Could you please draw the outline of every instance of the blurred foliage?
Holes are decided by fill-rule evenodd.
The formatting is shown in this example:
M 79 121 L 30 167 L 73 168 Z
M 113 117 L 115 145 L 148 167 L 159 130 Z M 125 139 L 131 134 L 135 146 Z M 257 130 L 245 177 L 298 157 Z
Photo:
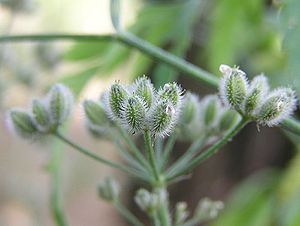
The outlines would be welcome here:
M 199 17 L 201 6 L 204 1 L 194 0 L 186 1 L 155 1 L 155 3 L 146 3 L 137 15 L 136 22 L 128 28 L 128 30 L 157 46 L 165 47 L 169 51 L 178 56 L 183 57 L 189 47 L 192 37 L 193 27 Z M 147 73 L 151 71 L 154 77 L 155 84 L 159 85 L 176 79 L 177 73 L 174 69 L 158 62 L 154 62 L 148 57 L 143 54 L 128 48 L 118 43 L 107 43 L 103 42 L 98 44 L 82 43 L 74 45 L 65 55 L 65 59 L 72 61 L 80 61 L 90 65 L 91 61 L 99 64 L 99 70 L 95 72 L 95 76 L 98 73 L 105 74 L 112 73 L 116 68 L 128 61 L 134 59 L 134 63 L 131 75 L 132 79 L 139 75 Z
M 282 226 L 300 226 L 300 179 L 299 175 L 300 165 L 300 151 L 297 155 L 283 173 L 269 170 L 257 173 L 249 178 L 235 189 L 232 193 L 231 197 L 227 200 L 225 209 L 218 219 L 210 225 L 213 226 L 230 226 L 234 225 L 243 226 L 271 226 L 275 225 Z
M 220 0 L 212 10 L 210 31 L 210 37 L 207 44 L 207 57 L 209 69 L 214 72 L 217 72 L 219 65 L 222 64 L 232 65 L 237 64 L 242 57 L 248 57 L 246 56 L 252 53 L 250 52 L 262 43 L 268 34 L 268 33 L 263 32 L 264 1 L 258 0 L 243 1 L 235 0 Z M 255 34 L 256 38 L 253 38 L 253 34 Z
M 300 12 L 299 14 L 300 6 L 300 1 L 296 0 L 285 0 L 280 15 L 281 22 L 280 26 L 283 37 L 283 48 L 286 53 L 288 57 L 287 63 L 287 67 L 285 68 L 284 79 L 280 79 L 281 84 L 292 84 L 297 91 L 299 97 L 300 95 L 300 79 L 299 70 L 300 48 L 299 44 L 300 40 Z
M 215 222 L 210 225 L 215 226 L 231 226 L 235 225 L 242 226 L 270 226 L 272 221 L 272 209 L 275 201 L 274 192 L 279 180 L 278 173 L 269 171 L 267 172 L 263 172 L 258 175 L 253 176 L 245 181 L 237 188 L 233 192 L 233 194 L 226 203 L 225 209 L 223 213 Z

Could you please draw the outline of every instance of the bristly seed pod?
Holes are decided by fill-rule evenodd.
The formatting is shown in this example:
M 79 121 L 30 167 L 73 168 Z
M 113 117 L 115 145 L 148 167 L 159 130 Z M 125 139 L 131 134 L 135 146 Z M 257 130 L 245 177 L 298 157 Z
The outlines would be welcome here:
M 219 126 L 219 130 L 222 132 L 223 132 L 231 128 L 237 122 L 240 117 L 237 112 L 233 111 L 234 110 L 226 109 L 222 114 L 220 118 Z
M 168 135 L 172 130 L 177 121 L 178 115 L 172 103 L 166 101 L 162 101 L 158 103 L 157 104 L 157 105 L 153 107 L 151 112 L 149 115 L 149 120 L 148 125 L 153 134 L 158 136 L 160 137 L 164 137 Z
M 291 115 L 296 108 L 297 104 L 297 99 L 295 93 L 292 89 L 288 88 L 278 88 L 270 93 L 263 104 L 262 105 L 256 116 L 256 118 L 259 124 L 265 125 L 272 126 L 278 125 L 280 123 L 285 119 Z
M 256 76 L 252 81 L 250 85 L 248 93 L 246 98 L 245 105 L 244 109 L 245 115 L 250 116 L 257 111 L 263 101 L 263 99 L 267 94 L 269 90 L 269 87 L 267 79 L 264 75 L 258 75 L 260 76 Z
M 154 193 L 150 193 L 150 192 L 144 189 L 139 189 L 141 190 L 138 190 L 134 198 L 135 201 L 138 206 L 144 211 L 150 215 L 158 208 L 159 204 L 159 199 L 158 195 Z
M 182 103 L 184 91 L 182 89 L 176 82 L 172 82 L 174 83 L 169 83 L 165 84 L 163 88 L 161 88 L 158 92 L 158 99 L 161 100 L 170 101 L 173 105 L 176 108 L 180 108 Z
M 97 126 L 103 126 L 107 125 L 109 121 L 103 106 L 99 103 L 91 100 L 85 100 L 83 104 L 85 114 L 87 118 L 89 124 Z
M 195 217 L 198 219 L 199 223 L 206 221 L 210 219 L 216 218 L 221 210 L 225 207 L 224 206 L 223 202 L 219 201 L 213 201 L 208 198 L 203 198 L 199 203 L 195 211 Z
M 13 109 L 8 112 L 7 118 L 8 126 L 14 131 L 21 137 L 25 139 L 29 139 L 33 138 L 37 135 L 39 134 L 39 133 L 30 115 L 26 112 L 22 110 Z
M 184 202 L 180 202 L 176 204 L 175 211 L 175 225 L 183 225 L 185 221 L 189 215 L 189 212 L 187 210 L 187 204 Z
M 182 125 L 186 125 L 193 122 L 196 118 L 199 113 L 199 100 L 198 96 L 189 92 L 187 92 L 184 99 L 180 118 L 180 122 Z
M 126 127 L 133 133 L 139 132 L 145 128 L 146 108 L 146 104 L 137 96 L 130 96 L 125 102 L 123 107 L 122 105 L 122 113 L 123 111 L 122 117 L 122 121 L 125 126 Z
M 231 68 L 225 65 L 221 65 L 219 70 L 223 73 L 223 77 L 221 81 L 219 89 L 220 89 L 220 93 L 223 103 L 240 112 L 243 110 L 243 106 L 247 93 L 248 86 L 248 82 L 244 72 L 237 68 Z
M 43 103 L 45 102 L 35 99 L 32 102 L 31 110 L 32 112 L 32 118 L 37 128 L 40 132 L 49 132 L 50 128 L 51 130 L 51 125 L 50 118 L 49 114 L 47 110 L 47 106 Z
M 145 75 L 135 80 L 134 87 L 134 94 L 140 97 L 146 104 L 147 109 L 151 109 L 150 108 L 155 100 L 155 90 L 153 85 L 149 79 L 145 76 Z
M 211 128 L 215 126 L 218 122 L 219 117 L 218 117 L 222 109 L 222 107 L 219 99 L 218 96 L 214 95 L 208 95 L 202 100 L 200 104 L 202 107 L 203 120 L 204 124 L 207 128 Z
M 71 92 L 67 87 L 61 84 L 55 84 L 51 89 L 48 94 L 49 108 L 50 118 L 52 122 L 53 126 L 58 126 L 62 124 L 67 118 L 70 114 L 73 103 L 74 102 L 72 93 Z
M 120 84 L 118 83 L 116 83 L 112 85 L 108 94 L 109 114 L 113 119 L 121 119 L 122 117 L 122 106 L 124 105 L 124 101 L 128 98 L 128 93 L 126 89 Z
M 100 102 L 99 103 L 91 100 L 85 100 L 83 104 L 84 111 L 86 118 L 86 125 L 88 129 L 91 133 L 97 137 L 102 137 L 107 133 L 107 129 L 109 125 L 109 119 L 104 108 Z

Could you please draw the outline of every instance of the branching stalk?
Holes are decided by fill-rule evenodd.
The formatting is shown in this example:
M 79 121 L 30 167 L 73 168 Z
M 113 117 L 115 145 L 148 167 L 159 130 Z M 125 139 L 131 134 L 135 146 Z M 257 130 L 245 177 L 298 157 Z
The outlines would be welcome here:
M 105 159 L 97 155 L 81 146 L 75 143 L 71 140 L 67 138 L 62 134 L 58 131 L 55 134 L 56 137 L 65 143 L 69 145 L 81 153 L 99 162 L 107 165 L 113 168 L 126 172 L 131 175 L 134 176 L 135 176 L 143 180 L 145 180 L 148 178 L 145 178 L 136 171 L 131 168 L 128 167 Z
M 205 137 L 202 137 L 192 143 L 191 145 L 181 157 L 167 170 L 166 174 L 167 178 L 169 175 L 169 177 L 175 174 L 180 171 L 183 167 L 185 167 L 188 163 L 194 156 L 197 152 L 204 144 L 205 140 L 206 140 Z
M 209 148 L 191 161 L 187 166 L 179 172 L 173 176 L 167 178 L 167 181 L 171 181 L 184 174 L 190 171 L 200 164 L 202 162 L 214 154 L 223 146 L 235 136 L 249 121 L 245 118 L 242 118 L 239 123 L 238 123 L 227 132 L 224 136 L 224 137 L 214 144 Z
M 114 201 L 114 205 L 118 212 L 130 223 L 132 224 L 130 225 L 137 226 L 146 226 L 135 216 L 123 205 L 122 204 L 118 199 L 115 203 Z
M 162 161 L 161 166 L 160 164 L 161 168 L 160 167 L 161 171 L 165 166 L 167 163 L 170 157 L 170 155 L 172 151 L 175 144 L 176 140 L 178 136 L 178 135 L 177 131 L 174 131 L 170 136 L 166 144 L 165 148 L 163 152 Z
M 121 127 L 117 125 L 116 125 L 119 132 L 124 141 L 129 147 L 132 152 L 132 153 L 139 163 L 145 167 L 149 170 L 151 170 L 150 166 L 149 164 L 141 153 L 141 152 L 137 147 L 135 144 L 128 135 L 126 131 Z

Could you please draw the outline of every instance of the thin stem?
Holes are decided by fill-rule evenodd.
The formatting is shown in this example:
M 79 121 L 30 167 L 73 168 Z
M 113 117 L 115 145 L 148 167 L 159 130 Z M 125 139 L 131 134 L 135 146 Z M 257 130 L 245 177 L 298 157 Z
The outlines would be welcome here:
M 164 142 L 163 138 L 157 137 L 159 138 L 156 138 L 154 146 L 155 153 L 157 165 L 158 165 L 159 169 L 161 169 L 162 158 L 163 154 Z
M 155 46 L 148 42 L 143 40 L 132 34 L 127 32 L 120 32 L 116 35 L 117 40 L 127 45 L 135 48 L 139 50 L 143 53 L 152 57 L 160 62 L 163 62 L 184 73 L 188 76 L 192 77 L 203 82 L 212 87 L 217 87 L 219 83 L 219 79 L 215 76 L 204 70 L 166 51 L 160 48 Z
M 61 194 L 61 187 L 62 177 L 61 179 L 62 174 L 61 174 L 63 151 L 56 143 L 54 149 L 52 153 L 52 158 L 49 164 L 49 170 L 51 173 L 51 185 L 52 183 L 50 202 L 53 218 L 57 226 L 66 226 L 68 225 L 66 221 L 65 216 L 63 209 L 61 199 L 62 201 Z
M 157 211 L 155 211 L 152 215 L 151 217 L 153 222 L 153 225 L 156 226 L 161 226 L 159 219 L 159 217 Z
M 162 199 L 162 201 L 160 207 L 158 211 L 158 217 L 162 226 L 171 226 L 171 219 L 169 209 L 169 203 L 168 199 L 169 197 L 168 192 L 165 187 L 166 186 L 162 186 L 164 187 L 156 188 L 156 191 Z
M 223 146 L 235 136 L 248 122 L 248 119 L 244 118 L 242 118 L 239 123 L 238 123 L 226 133 L 222 139 L 215 143 L 209 148 L 191 161 L 186 167 L 179 172 L 177 173 L 173 176 L 167 178 L 167 181 L 171 181 L 184 174 L 192 170 L 193 169 L 202 162 L 214 154 Z
M 172 133 L 167 142 L 165 148 L 163 152 L 162 162 L 161 165 L 161 171 L 164 168 L 167 163 L 167 162 L 169 159 L 171 153 L 175 144 L 176 140 L 178 136 L 178 134 L 176 130 L 174 133 Z
M 137 172 L 134 170 L 128 167 L 105 159 L 95 154 L 81 146 L 75 143 L 71 140 L 67 138 L 62 134 L 58 131 L 54 134 L 58 139 L 59 139 L 72 147 L 76 150 L 85 155 L 101 163 L 105 164 L 109 166 L 126 172 L 131 175 L 138 177 L 144 180 L 146 179 Z
M 143 166 L 131 156 L 129 152 L 126 149 L 118 140 L 114 139 L 114 143 L 117 149 L 117 151 L 122 158 L 133 167 L 140 171 L 146 175 L 147 173 L 147 172 Z
M 300 125 L 299 121 L 296 121 L 296 120 L 292 118 L 287 118 L 289 119 L 284 120 L 281 124 L 282 127 L 287 130 L 291 132 L 299 135 L 300 133 Z
M 134 226 L 146 226 L 135 216 L 123 205 L 122 204 L 119 200 L 115 202 L 114 201 L 114 205 L 118 212 L 130 223 Z
M 87 34 L 71 34 L 57 33 L 54 33 L 50 34 L 41 34 L 21 35 L 6 35 L 0 36 L 0 42 L 29 42 L 27 41 L 34 42 L 55 41 L 67 41 L 86 42 L 94 42 L 107 41 L 111 41 L 115 40 L 115 36 L 112 34 L 105 35 Z
M 167 170 L 166 175 L 168 177 L 170 177 L 175 174 L 188 164 L 188 163 L 194 156 L 200 148 L 204 145 L 205 137 L 202 137 L 195 141 L 194 141 L 182 156 Z
M 145 158 L 144 157 L 141 153 L 141 152 L 137 147 L 135 144 L 128 135 L 126 131 L 121 127 L 118 125 L 116 125 L 117 128 L 121 136 L 125 142 L 129 147 L 132 152 L 132 153 L 139 163 L 145 167 L 149 170 L 151 170 L 149 165 Z
M 148 157 L 149 162 L 152 169 L 153 175 L 156 181 L 158 182 L 160 181 L 160 177 L 155 160 L 154 153 L 153 145 L 151 139 L 151 134 L 149 130 L 146 130 L 144 133 L 144 137 L 146 149 Z

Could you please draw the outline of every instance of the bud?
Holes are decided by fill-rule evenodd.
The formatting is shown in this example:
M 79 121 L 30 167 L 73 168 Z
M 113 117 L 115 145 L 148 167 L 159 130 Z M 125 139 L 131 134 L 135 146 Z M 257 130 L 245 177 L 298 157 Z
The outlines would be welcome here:
M 107 125 L 109 121 L 109 120 L 104 109 L 104 108 L 101 103 L 96 102 L 91 100 L 85 100 L 83 104 L 84 110 L 88 123 L 94 126 L 97 126 L 102 127 Z
M 70 90 L 65 86 L 61 84 L 55 84 L 51 89 L 48 94 L 50 117 L 51 120 L 53 125 L 57 127 L 58 126 L 62 124 L 67 118 L 70 114 L 73 103 L 73 96 Z
M 203 120 L 204 124 L 207 128 L 210 128 L 215 127 L 219 117 L 219 113 L 222 109 L 222 107 L 219 98 L 215 95 L 208 95 L 202 100 L 200 104 L 202 107 Z
M 175 225 L 183 225 L 185 221 L 189 215 L 188 211 L 187 210 L 187 204 L 184 202 L 180 202 L 176 204 L 175 209 Z
M 105 179 L 101 185 L 99 185 L 98 189 L 98 193 L 101 198 L 107 201 L 112 202 L 110 201 L 115 201 L 119 198 L 120 190 L 119 185 L 114 179 L 110 178 L 105 178 Z
M 159 207 L 159 196 L 158 198 L 157 194 L 151 193 L 148 191 L 144 189 L 140 189 L 136 194 L 134 199 L 135 199 L 136 204 L 144 211 L 150 215 Z
M 26 112 L 22 110 L 15 110 L 17 109 L 9 111 L 7 116 L 8 118 L 8 126 L 9 126 L 21 137 L 26 139 L 31 138 L 32 138 L 37 135 L 38 135 L 38 131 L 30 115 Z
M 95 101 L 89 100 L 85 100 L 83 104 L 83 107 L 86 118 L 86 124 L 87 128 L 92 135 L 99 138 L 104 137 L 107 135 L 107 131 L 109 124 L 109 120 L 107 116 L 104 108 L 101 103 L 99 103 Z
M 122 116 L 122 106 L 124 105 L 124 101 L 127 99 L 128 95 L 128 94 L 124 87 L 118 83 L 116 83 L 112 85 L 108 94 L 109 111 L 109 115 L 113 118 L 118 118 L 119 120 Z
M 35 99 L 32 102 L 31 110 L 32 112 L 32 117 L 33 121 L 35 124 L 37 129 L 41 132 L 49 132 L 51 128 L 51 125 L 49 115 L 47 111 L 47 109 L 45 105 L 42 101 Z
M 163 88 L 159 90 L 158 95 L 158 99 L 161 100 L 169 101 L 174 105 L 172 106 L 180 108 L 181 106 L 181 105 L 183 97 L 183 91 L 181 87 L 175 82 L 171 83 L 169 83 L 165 84 Z
M 230 71 L 227 65 L 225 68 L 225 65 L 220 65 L 220 70 L 223 74 L 224 75 L 221 81 L 219 89 L 220 91 L 220 95 L 224 104 L 233 108 L 239 112 L 241 112 L 242 111 L 244 102 L 246 97 L 248 86 L 248 82 L 246 78 L 245 73 L 237 68 L 231 68 L 231 70 Z
M 229 109 L 226 109 L 222 114 L 220 118 L 219 129 L 222 133 L 223 132 L 229 129 L 236 124 L 236 123 L 240 117 L 237 113 Z
M 288 88 L 278 88 L 270 93 L 263 104 L 262 105 L 256 116 L 258 123 L 264 125 L 273 126 L 277 125 L 285 119 L 289 117 L 293 112 L 296 108 L 297 104 L 297 99 L 295 93 L 292 89 Z
M 256 76 L 252 81 L 250 85 L 248 94 L 246 98 L 244 111 L 247 116 L 251 116 L 253 112 L 255 112 L 260 106 L 263 100 L 263 99 L 267 94 L 269 90 L 269 87 L 267 79 L 264 75 L 258 75 L 260 76 Z
M 219 201 L 213 201 L 208 198 L 205 198 L 201 200 L 198 205 L 195 212 L 195 219 L 196 217 L 199 221 L 199 223 L 202 222 L 212 219 L 216 218 L 221 210 L 225 207 L 224 206 L 223 202 Z
M 191 123 L 196 120 L 197 116 L 199 113 L 199 100 L 198 96 L 189 92 L 187 92 L 184 99 L 180 119 L 181 124 L 186 125 Z
M 164 137 L 169 135 L 174 127 L 177 121 L 178 115 L 172 103 L 165 101 L 160 101 L 160 102 L 156 104 L 157 105 L 153 107 L 151 112 L 149 116 L 149 125 L 148 125 L 153 134 L 158 135 L 156 136 Z
M 131 132 L 135 133 L 145 128 L 146 105 L 139 97 L 134 96 L 128 98 L 125 102 L 123 109 L 122 122 L 124 123 L 125 127 L 129 129 Z
M 146 108 L 149 110 L 155 100 L 154 89 L 154 87 L 150 80 L 149 80 L 145 75 L 137 79 L 136 80 L 134 84 L 134 94 L 139 96 L 146 104 Z

